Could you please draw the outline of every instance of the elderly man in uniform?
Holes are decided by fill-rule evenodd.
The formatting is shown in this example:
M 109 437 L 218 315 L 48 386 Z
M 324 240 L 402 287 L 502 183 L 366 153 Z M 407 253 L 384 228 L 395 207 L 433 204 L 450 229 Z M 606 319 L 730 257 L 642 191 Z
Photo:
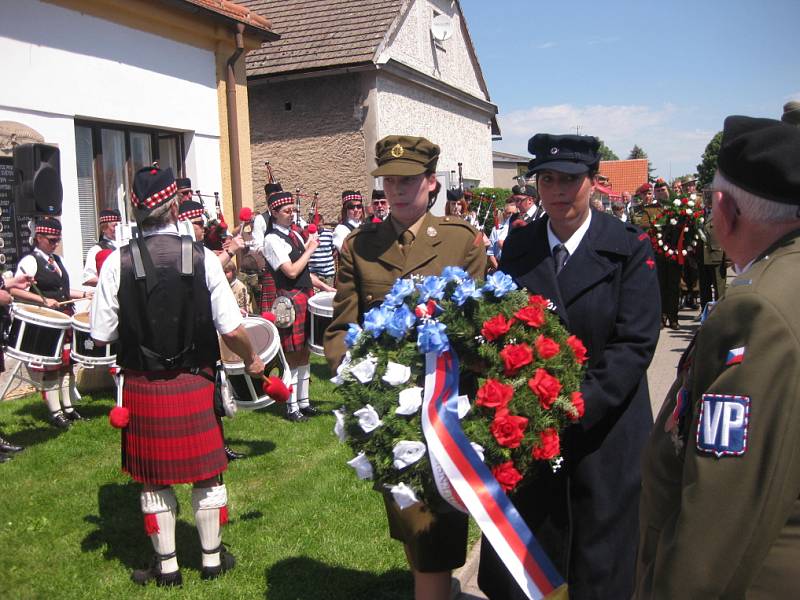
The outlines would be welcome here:
M 800 283 L 800 129 L 776 120 L 733 116 L 725 120 L 712 199 L 716 235 L 738 274 L 707 318 L 679 362 L 678 375 L 660 411 L 643 459 L 643 485 L 640 510 L 640 538 L 635 598 L 800 598 L 800 409 L 798 386 L 800 379 L 800 314 L 797 309 Z
M 243 361 L 248 375 L 262 378 L 265 365 L 252 348 L 237 305 L 218 258 L 200 243 L 179 235 L 176 225 L 178 213 L 177 188 L 170 169 L 145 168 L 136 173 L 131 196 L 135 217 L 145 237 L 132 239 L 129 245 L 114 251 L 102 269 L 91 312 L 91 336 L 100 344 L 118 341 L 117 361 L 123 372 L 122 404 L 129 417 L 122 434 L 122 469 L 144 485 L 140 498 L 146 534 L 150 537 L 155 553 L 150 568 L 133 572 L 132 579 L 142 586 L 153 579 L 159 587 L 183 584 L 175 551 L 176 497 L 171 486 L 178 483 L 193 483 L 192 504 L 202 549 L 201 578 L 213 579 L 236 564 L 221 542 L 221 524 L 227 521 L 227 490 L 220 477 L 227 465 L 220 422 L 213 409 L 214 366 L 219 358 L 218 334 Z
M 714 230 L 715 225 L 711 208 L 711 193 L 708 189 L 703 194 L 705 220 L 703 224 L 703 230 L 705 234 L 705 241 L 699 241 L 697 258 L 700 263 L 699 270 L 699 280 L 701 315 L 709 302 L 719 300 L 725 292 L 726 286 L 726 274 L 727 270 L 725 253 L 718 241 Z
M 544 207 L 539 201 L 538 193 L 535 187 L 531 185 L 516 185 L 512 187 L 512 197 L 515 199 L 518 210 L 515 217 L 512 218 L 511 227 L 516 228 L 527 225 L 531 223 L 544 215 Z
M 388 201 L 385 192 L 382 190 L 373 190 L 371 198 L 372 210 L 372 222 L 383 222 L 388 218 L 390 211 Z

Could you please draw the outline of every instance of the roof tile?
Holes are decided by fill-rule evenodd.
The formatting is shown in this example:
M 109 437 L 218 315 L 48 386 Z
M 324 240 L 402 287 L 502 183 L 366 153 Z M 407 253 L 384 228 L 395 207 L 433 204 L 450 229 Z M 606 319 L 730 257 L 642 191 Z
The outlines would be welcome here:
M 632 194 L 644 183 L 648 181 L 648 159 L 631 159 L 633 160 L 600 161 L 599 173 L 608 177 L 610 187 L 616 194 L 620 194 L 624 191 L 628 191 Z

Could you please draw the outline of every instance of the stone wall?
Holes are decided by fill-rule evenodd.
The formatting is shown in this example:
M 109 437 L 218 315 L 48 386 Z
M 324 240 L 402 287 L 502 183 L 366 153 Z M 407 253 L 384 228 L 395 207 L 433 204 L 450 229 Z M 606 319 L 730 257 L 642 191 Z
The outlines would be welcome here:
M 338 220 L 341 204 L 341 191 L 349 189 L 358 190 L 368 196 L 372 179 L 365 170 L 366 154 L 363 126 L 367 116 L 366 100 L 369 89 L 358 73 L 261 84 L 251 82 L 249 86 L 249 103 L 254 199 L 254 206 L 261 212 L 265 207 L 263 187 L 267 180 L 265 161 L 269 161 L 275 176 L 285 190 L 294 192 L 296 187 L 310 196 L 316 191 L 320 192 L 320 210 L 325 220 Z M 307 217 L 311 202 L 304 199 L 302 203 L 303 216 Z

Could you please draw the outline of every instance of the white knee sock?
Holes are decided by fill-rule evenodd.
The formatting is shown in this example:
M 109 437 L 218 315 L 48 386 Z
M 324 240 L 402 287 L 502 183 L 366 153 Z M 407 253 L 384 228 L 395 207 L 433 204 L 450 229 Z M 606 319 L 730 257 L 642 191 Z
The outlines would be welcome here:
M 227 506 L 227 493 L 225 484 L 204 488 L 195 487 L 192 491 L 192 504 L 195 517 L 195 521 L 203 551 L 202 558 L 202 567 L 212 567 L 220 565 L 221 525 L 220 512 Z M 216 552 L 207 553 L 211 550 L 216 550 Z
M 177 509 L 177 502 L 174 492 L 171 487 L 150 491 L 143 491 L 140 497 L 141 509 L 145 516 L 145 529 L 149 536 L 156 553 L 162 555 L 175 554 L 175 529 Z M 161 573 L 171 573 L 178 570 L 178 564 L 177 557 L 174 557 L 161 561 Z
M 309 396 L 310 363 L 297 367 L 297 382 L 296 386 L 297 392 L 297 400 L 300 408 L 308 407 L 310 405 Z
M 60 396 L 59 389 L 56 388 L 42 391 L 43 399 L 48 408 L 51 413 L 55 413 L 60 411 L 61 407 L 59 399 Z
M 74 377 L 70 366 L 70 371 L 61 378 L 60 399 L 61 404 L 65 410 L 65 412 L 70 412 L 72 409 L 72 402 L 71 389 L 74 384 Z
M 290 413 L 299 411 L 298 400 L 298 368 L 290 368 L 290 383 L 292 387 L 291 397 L 287 403 L 287 411 Z

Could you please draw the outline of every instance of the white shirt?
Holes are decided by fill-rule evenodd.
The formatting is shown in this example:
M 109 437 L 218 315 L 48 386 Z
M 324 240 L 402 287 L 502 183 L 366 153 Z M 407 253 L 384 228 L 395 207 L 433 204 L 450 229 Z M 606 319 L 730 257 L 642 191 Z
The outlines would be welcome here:
M 278 271 L 280 266 L 285 263 L 291 262 L 290 255 L 293 248 L 288 242 L 276 234 L 270 233 L 265 238 L 262 252 L 270 266 L 274 271 Z M 287 236 L 295 236 L 304 248 L 305 243 L 302 238 L 298 233 L 286 228 L 273 223 L 273 228 Z
M 490 234 L 489 239 L 490 243 L 487 249 L 487 256 L 493 256 L 499 260 L 502 250 L 499 243 L 505 240 L 510 230 L 510 218 L 506 218 L 498 228 L 493 228 Z
M 561 242 L 552 230 L 550 220 L 547 224 L 547 230 L 549 246 L 552 254 L 556 246 L 563 243 L 569 254 L 567 262 L 575 252 L 588 230 L 592 216 L 589 209 L 587 218 L 567 241 Z
M 98 243 L 91 247 L 87 253 L 82 279 L 84 284 L 88 281 L 97 277 L 97 272 L 96 259 L 97 255 L 102 248 Z M 109 242 L 115 250 L 117 246 L 115 241 L 104 238 L 108 242 Z
M 24 256 L 19 262 L 14 276 L 17 276 L 23 274 L 34 276 L 37 274 L 38 268 L 38 264 L 34 255 L 38 254 L 45 262 L 49 261 L 51 255 L 49 255 L 38 248 L 34 248 L 32 253 Z M 54 264 L 56 274 L 57 273 L 61 273 L 57 263 Z M 25 289 L 26 290 L 30 289 L 30 284 L 29 284 Z
M 249 247 L 263 253 L 265 237 L 267 229 L 267 221 L 263 214 L 257 214 L 253 221 L 252 232 L 252 240 L 248 244 Z M 298 224 L 301 228 L 305 228 L 307 225 L 306 221 L 300 218 Z
M 94 339 L 104 342 L 112 342 L 118 339 L 119 307 L 118 299 L 121 271 L 120 249 L 116 248 L 104 263 L 93 299 L 91 309 L 91 334 Z M 206 285 L 210 293 L 212 316 L 216 330 L 223 335 L 234 331 L 243 321 L 238 305 L 225 276 L 219 258 L 210 250 L 204 247 L 204 265 Z M 146 232 L 145 236 L 160 234 L 178 235 L 177 226 L 171 224 L 162 229 Z
M 334 230 L 333 235 L 333 243 L 337 250 L 340 251 L 346 237 L 353 231 L 344 224 L 338 224 Z M 359 227 L 362 221 L 357 221 L 350 219 L 347 222 L 355 228 Z

